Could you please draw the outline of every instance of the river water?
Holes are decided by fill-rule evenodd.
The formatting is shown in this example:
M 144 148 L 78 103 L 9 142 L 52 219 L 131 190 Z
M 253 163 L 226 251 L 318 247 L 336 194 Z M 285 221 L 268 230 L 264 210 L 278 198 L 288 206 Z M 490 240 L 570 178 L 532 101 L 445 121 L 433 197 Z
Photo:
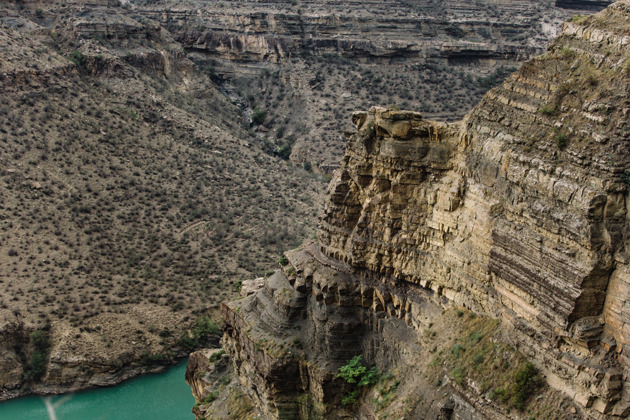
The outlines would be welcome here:
M 0 420 L 190 420 L 194 419 L 191 410 L 195 402 L 190 388 L 185 382 L 186 360 L 160 374 L 147 375 L 127 381 L 114 387 L 100 388 L 76 393 L 50 397 L 29 396 L 0 403 Z

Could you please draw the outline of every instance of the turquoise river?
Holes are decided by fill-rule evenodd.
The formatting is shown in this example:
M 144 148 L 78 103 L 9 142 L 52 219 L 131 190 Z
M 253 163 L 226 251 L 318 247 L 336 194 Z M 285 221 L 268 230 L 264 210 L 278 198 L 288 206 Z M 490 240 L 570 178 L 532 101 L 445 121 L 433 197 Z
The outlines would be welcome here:
M 195 402 L 190 388 L 185 382 L 184 377 L 186 365 L 185 361 L 160 374 L 147 375 L 127 381 L 117 386 L 90 390 L 76 393 L 50 397 L 29 396 L 0 403 L 0 420 L 181 420 L 194 420 L 191 410 Z

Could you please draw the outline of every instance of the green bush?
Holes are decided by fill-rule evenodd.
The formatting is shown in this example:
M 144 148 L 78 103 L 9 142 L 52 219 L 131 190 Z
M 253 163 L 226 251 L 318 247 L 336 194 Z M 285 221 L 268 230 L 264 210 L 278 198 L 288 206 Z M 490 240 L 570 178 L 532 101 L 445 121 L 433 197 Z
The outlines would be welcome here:
M 350 392 L 344 396 L 342 398 L 341 402 L 344 407 L 351 405 L 353 405 L 357 403 L 358 393 L 356 390 Z
M 526 401 L 536 390 L 540 384 L 540 378 L 538 374 L 538 369 L 530 362 L 526 362 L 519 367 L 514 377 L 514 393 L 511 400 L 512 405 L 516 408 L 520 410 L 522 409 Z
M 362 360 L 362 355 L 358 355 L 348 361 L 347 364 L 339 368 L 339 372 L 336 376 L 343 378 L 347 383 L 352 384 L 357 383 L 367 371 L 367 368 L 363 365 Z
M 179 345 L 190 351 L 192 351 L 197 348 L 198 344 L 198 340 L 187 332 L 184 332 L 181 336 L 179 340 Z
M 82 69 L 86 64 L 87 60 L 83 54 L 78 50 L 75 50 L 75 51 L 71 53 L 70 59 L 78 68 Z
M 262 124 L 265 120 L 267 115 L 265 110 L 259 107 L 256 107 L 253 112 L 252 117 L 252 121 L 253 123 L 258 125 Z
M 24 370 L 24 376 L 26 380 L 39 380 L 45 373 L 47 365 L 47 361 L 50 348 L 50 342 L 48 332 L 43 330 L 37 330 L 30 334 L 30 340 L 34 348 L 33 349 L 29 362 Z
M 563 134 L 558 134 L 556 137 L 556 142 L 558 149 L 563 150 L 567 147 L 568 142 L 568 138 L 567 135 Z
M 555 107 L 550 105 L 543 105 L 545 106 L 541 106 L 538 110 L 538 112 L 544 115 L 554 115 L 557 111 Z
M 221 350 L 212 354 L 209 359 L 210 362 L 213 363 L 219 360 L 224 353 L 225 355 L 225 350 Z
M 291 154 L 292 148 L 293 147 L 289 144 L 285 144 L 279 148 L 278 151 L 278 155 L 281 159 L 286 160 L 288 160 Z

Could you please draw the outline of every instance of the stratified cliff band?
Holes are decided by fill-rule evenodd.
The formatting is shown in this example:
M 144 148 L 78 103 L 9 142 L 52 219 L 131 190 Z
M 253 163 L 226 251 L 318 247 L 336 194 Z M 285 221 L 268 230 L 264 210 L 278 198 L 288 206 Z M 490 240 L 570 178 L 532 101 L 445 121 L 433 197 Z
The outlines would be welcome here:
M 332 182 L 317 241 L 287 254 L 286 264 L 251 295 L 221 307 L 226 321 L 224 346 L 247 393 L 268 418 L 307 418 L 316 414 L 329 418 L 374 418 L 381 409 L 405 418 L 623 418 L 630 414 L 630 361 L 628 236 L 628 190 L 630 186 L 630 1 L 622 0 L 595 16 L 569 21 L 544 55 L 528 62 L 501 86 L 489 92 L 478 106 L 460 123 L 448 124 L 424 121 L 419 113 L 378 108 L 352 115 L 357 131 L 349 136 L 344 159 Z M 551 388 L 540 392 L 527 413 L 505 407 L 474 370 L 454 369 L 433 381 L 432 377 L 448 357 L 440 349 L 449 348 L 454 358 L 491 336 L 487 352 L 474 360 L 492 376 L 494 359 L 504 357 L 507 365 L 523 357 L 534 362 Z M 380 370 L 398 376 L 398 408 L 382 402 L 389 391 L 383 386 L 371 404 L 340 404 L 349 386 L 336 376 L 339 367 L 358 354 Z M 502 348 L 491 361 L 488 349 Z M 460 308 L 454 316 L 448 307 Z

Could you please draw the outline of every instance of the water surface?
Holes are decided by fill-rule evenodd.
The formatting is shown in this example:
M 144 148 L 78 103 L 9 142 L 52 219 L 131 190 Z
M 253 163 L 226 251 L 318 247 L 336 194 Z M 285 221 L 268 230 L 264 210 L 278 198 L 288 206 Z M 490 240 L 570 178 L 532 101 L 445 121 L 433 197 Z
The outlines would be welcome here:
M 31 396 L 0 403 L 0 420 L 181 420 L 194 420 L 191 410 L 195 402 L 190 388 L 184 381 L 186 360 L 161 374 L 147 375 L 127 381 L 114 387 L 102 388 L 58 396 L 48 397 Z

